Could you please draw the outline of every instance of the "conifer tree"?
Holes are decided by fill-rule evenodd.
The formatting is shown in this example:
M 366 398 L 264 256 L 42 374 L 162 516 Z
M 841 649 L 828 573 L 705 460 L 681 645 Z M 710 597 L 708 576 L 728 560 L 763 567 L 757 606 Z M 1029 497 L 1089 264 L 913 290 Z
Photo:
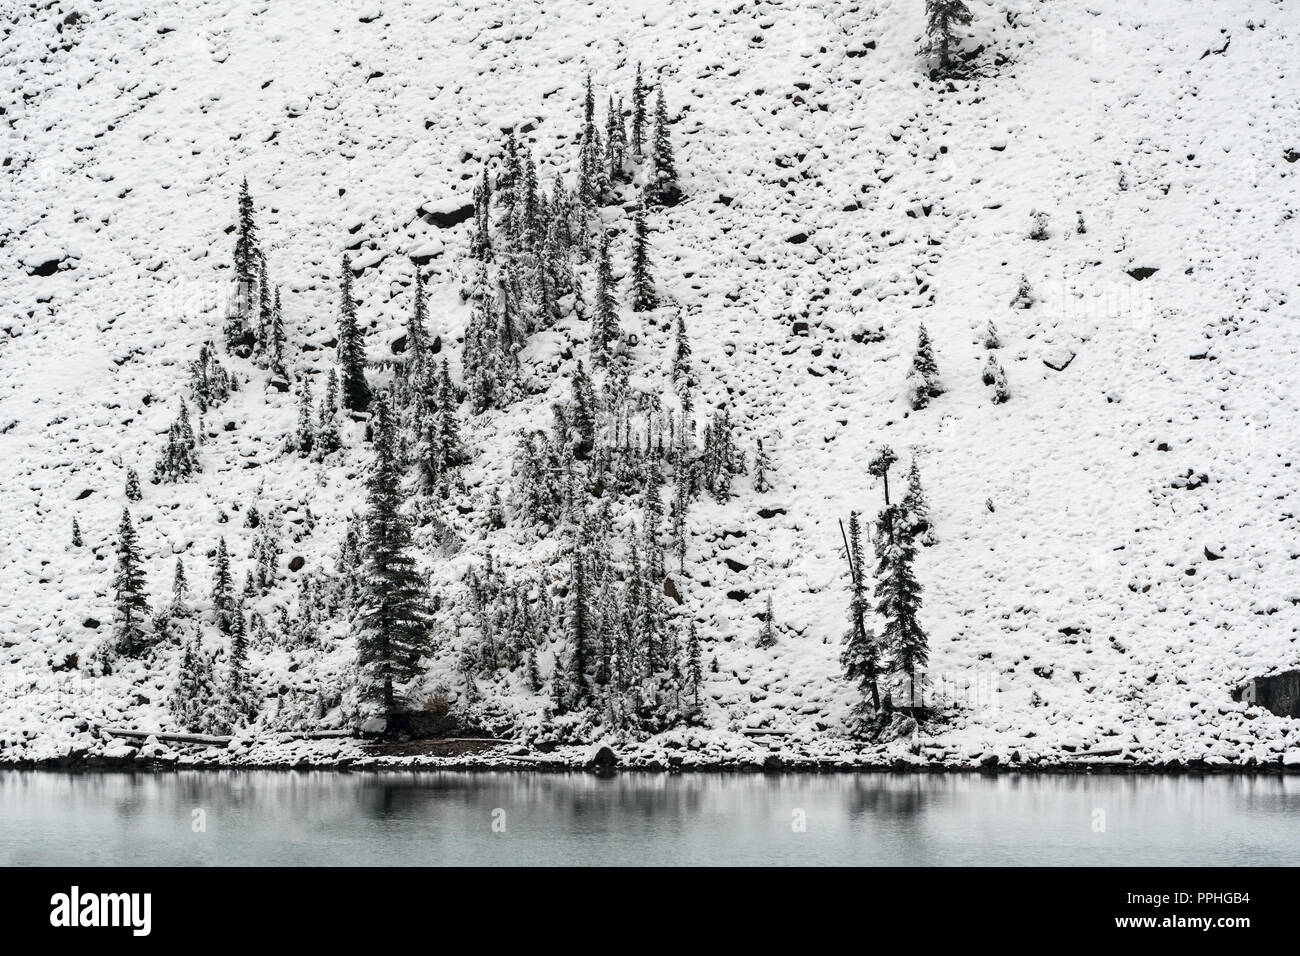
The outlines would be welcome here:
M 907 489 L 902 502 L 908 533 L 926 546 L 931 546 L 937 543 L 930 517 L 929 505 L 922 487 L 917 459 L 913 456 L 908 475 Z
M 315 443 L 316 431 L 310 378 L 303 376 L 300 394 L 297 423 L 294 441 L 294 446 L 300 456 L 305 457 L 311 455 Z
M 674 335 L 674 355 L 670 378 L 683 412 L 683 433 L 689 428 L 694 404 L 695 373 L 691 361 L 691 348 L 688 337 L 683 313 L 679 309 L 677 313 Z
M 574 435 L 573 448 L 574 456 L 580 460 L 585 460 L 595 447 L 596 417 L 595 399 L 590 380 L 579 360 L 572 378 L 571 387 L 571 422 Z
M 688 692 L 692 695 L 694 708 L 698 709 L 700 705 L 700 691 L 703 677 L 701 665 L 701 650 L 696 625 L 692 620 L 688 629 L 686 678 Z
M 640 160 L 645 154 L 645 137 L 647 113 L 646 108 L 647 89 L 643 82 L 640 62 L 636 67 L 636 71 L 632 99 L 632 117 L 631 146 L 632 152 L 636 159 Z
M 592 323 L 591 344 L 591 357 L 593 365 L 604 365 L 609 361 L 610 348 L 621 336 L 617 312 L 616 281 L 613 274 L 608 235 L 602 231 L 596 268 L 596 290 Z
M 999 362 L 993 359 L 993 379 L 990 384 L 994 387 L 993 404 L 1002 404 L 1008 401 L 1011 396 L 1004 369 Z
M 72 534 L 71 543 L 73 547 L 78 548 L 83 547 L 83 540 L 78 520 L 75 515 L 72 520 Z
M 753 484 L 754 490 L 759 493 L 763 493 L 769 490 L 770 486 L 769 475 L 771 468 L 770 460 L 765 450 L 762 438 L 757 438 L 754 459 Z
M 989 350 L 995 350 L 1001 348 L 1001 340 L 997 329 L 992 319 L 988 321 L 983 341 L 984 347 Z
M 426 318 L 426 301 L 422 271 L 417 264 L 414 269 L 415 275 L 413 300 L 413 308 L 407 324 L 406 347 L 408 369 L 413 371 L 421 368 L 425 360 L 428 348 Z
M 928 660 L 928 641 L 919 623 L 921 587 L 914 574 L 915 545 L 900 506 L 894 505 L 883 508 L 877 524 L 877 581 L 875 592 L 878 613 L 884 621 L 880 639 L 888 652 L 890 673 L 908 675 L 910 687 L 910 703 L 915 701 L 915 680 L 918 669 L 923 668 Z
M 864 581 L 865 569 L 858 512 L 851 512 L 847 548 L 847 558 L 850 570 L 849 629 L 844 640 L 845 646 L 840 658 L 847 679 L 856 683 L 863 695 L 864 702 L 869 694 L 872 707 L 877 712 L 880 708 L 880 698 L 877 679 L 879 650 L 876 635 L 866 624 L 866 615 L 869 609 L 868 598 Z
M 926 407 L 931 399 L 944 393 L 944 388 L 940 381 L 932 344 L 924 324 L 919 327 L 917 348 L 908 375 L 908 389 L 910 402 L 913 408 L 918 410 Z
M 202 469 L 197 453 L 198 439 L 191 425 L 186 403 L 182 399 L 177 420 L 169 427 L 167 439 L 161 455 L 155 465 L 153 483 L 176 482 Z
M 338 376 L 332 367 L 327 378 L 326 392 L 320 404 L 317 422 L 317 428 L 314 445 L 315 454 L 318 459 L 323 458 L 340 448 L 342 443 L 338 423 L 339 391 Z
M 117 566 L 113 581 L 115 651 L 126 656 L 137 657 L 149 647 L 150 640 L 146 625 L 149 619 L 150 608 L 146 593 L 146 582 L 136 533 L 133 526 L 129 510 L 124 508 L 118 531 Z
M 608 98 L 605 150 L 605 160 L 608 178 L 612 180 L 622 177 L 626 158 L 627 147 L 625 129 L 623 122 L 621 103 L 616 105 L 612 93 Z
M 341 398 L 343 406 L 354 411 L 363 411 L 369 406 L 372 396 L 365 374 L 365 358 L 362 333 L 357 322 L 356 306 L 352 290 L 352 271 L 349 258 L 345 253 L 342 262 L 341 295 L 341 310 L 339 327 L 338 360 L 341 377 Z
M 926 34 L 928 38 L 930 50 L 938 54 L 940 71 L 948 71 L 951 66 L 951 48 L 958 40 L 955 28 L 971 24 L 972 15 L 964 0 L 926 0 Z
M 653 188 L 647 191 L 652 201 L 657 204 L 672 204 L 677 198 L 679 194 L 676 165 L 669 132 L 669 123 L 662 85 L 657 90 L 655 109 L 652 157 L 653 167 Z
M 229 628 L 230 642 L 230 651 L 225 689 L 225 703 L 226 719 L 231 729 L 243 725 L 254 713 L 247 670 L 248 643 L 246 618 L 242 607 L 237 605 L 232 608 Z
M 264 255 L 260 260 L 258 270 L 258 303 L 256 319 L 253 329 L 253 348 L 263 359 L 267 353 L 272 315 L 272 294 L 268 276 L 267 264 Z
M 633 247 L 633 258 L 631 278 L 633 299 L 632 308 L 636 313 L 653 310 L 659 305 L 649 259 L 648 238 L 643 202 L 635 211 Z
M 387 719 L 397 714 L 402 701 L 398 685 L 407 683 L 420 673 L 420 657 L 430 648 L 430 625 L 426 587 L 413 558 L 410 525 L 401 510 L 405 498 L 401 483 L 402 469 L 396 448 L 397 438 L 386 402 L 379 400 L 375 413 L 374 464 L 367 485 L 367 511 L 365 517 L 365 560 L 361 570 L 357 642 L 362 697 Z
M 253 202 L 246 177 L 242 183 L 238 203 L 238 217 L 237 234 L 234 255 L 234 267 L 236 283 L 236 295 L 234 307 L 226 322 L 225 339 L 228 351 L 251 344 L 251 333 L 249 322 L 252 312 L 261 256 L 258 244 Z
M 775 646 L 777 642 L 774 627 L 774 616 L 772 599 L 770 593 L 766 600 L 765 612 L 756 647 L 769 648 Z
M 437 422 L 443 469 L 448 469 L 460 464 L 466 459 L 456 412 L 456 391 L 450 375 L 448 361 L 444 356 L 439 368 L 437 383 L 438 411 Z
M 219 625 L 224 632 L 229 630 L 234 601 L 233 584 L 230 565 L 229 555 L 224 537 L 221 536 L 214 561 L 213 574 L 213 585 L 211 600 Z
M 174 569 L 171 600 L 169 612 L 173 618 L 180 618 L 187 617 L 190 611 L 189 602 L 188 581 L 182 558 L 178 556 Z
M 216 690 L 212 672 L 212 662 L 197 639 L 185 642 L 176 686 L 168 700 L 169 710 L 180 729 L 194 733 L 210 733 L 224 728 L 219 725 L 213 713 L 213 700 Z
M 490 213 L 492 198 L 492 190 L 486 164 L 483 169 L 481 181 L 476 187 L 474 194 L 474 225 L 470 243 L 470 256 L 485 263 L 493 260 L 490 220 Z
M 272 373 L 287 379 L 288 375 L 284 360 L 284 352 L 286 335 L 283 320 L 280 289 L 276 287 L 274 291 L 267 335 L 266 350 L 267 360 Z
M 142 498 L 142 492 L 138 474 L 134 468 L 128 468 L 125 483 L 125 496 L 128 501 L 133 502 L 139 502 Z
M 570 691 L 567 699 L 574 708 L 582 708 L 589 700 L 588 670 L 593 639 L 590 609 L 591 596 L 586 574 L 586 533 L 583 529 L 571 554 L 570 578 L 569 638 L 570 647 L 569 678 Z

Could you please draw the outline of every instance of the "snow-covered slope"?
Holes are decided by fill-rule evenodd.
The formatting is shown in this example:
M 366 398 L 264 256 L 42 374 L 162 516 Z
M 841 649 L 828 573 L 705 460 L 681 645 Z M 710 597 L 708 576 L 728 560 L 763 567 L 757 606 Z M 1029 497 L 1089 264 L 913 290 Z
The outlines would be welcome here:
M 881 505 L 865 462 L 881 442 L 918 457 L 939 539 L 919 559 L 933 681 L 961 705 L 933 753 L 1059 754 L 1063 748 L 1129 747 L 1150 756 L 1274 759 L 1300 741 L 1292 722 L 1234 704 L 1229 692 L 1246 677 L 1297 664 L 1300 526 L 1291 497 L 1297 490 L 1297 158 L 1295 49 L 1300 19 L 1284 2 L 971 2 L 978 78 L 932 83 L 919 49 L 921 0 L 703 5 L 691 2 L 438 4 L 76 3 L 22 6 L 0 42 L 5 158 L 0 180 L 0 581 L 0 751 L 52 754 L 70 746 L 73 716 L 167 728 L 168 666 L 92 678 L 83 672 L 111 617 L 108 590 L 126 466 L 149 474 L 199 343 L 220 334 L 240 180 L 248 177 L 273 278 L 282 283 L 294 374 L 328 369 L 336 327 L 338 255 L 351 247 L 372 359 L 388 358 L 411 306 L 411 254 L 427 259 L 431 322 L 458 374 L 469 222 L 443 229 L 417 211 L 461 207 L 505 127 L 522 126 L 548 180 L 572 167 L 586 73 L 598 91 L 629 97 L 637 61 L 667 92 L 685 202 L 656 214 L 653 249 L 662 294 L 687 314 L 701 383 L 701 409 L 729 399 L 746 453 L 762 437 L 775 462 L 774 489 L 695 508 L 685 599 L 720 666 L 706 681 L 712 727 L 775 726 L 827 741 L 841 729 L 856 692 L 838 676 L 846 597 L 839 519 Z M 197 594 L 207 593 L 207 552 L 226 534 L 241 577 L 252 537 L 235 512 L 310 504 L 316 530 L 285 548 L 313 567 L 331 564 L 369 452 L 356 433 L 342 462 L 326 468 L 280 453 L 296 409 L 250 362 L 227 360 L 249 384 L 219 411 L 197 480 L 147 488 L 136 513 L 154 595 L 162 596 L 183 553 Z M 550 392 L 468 422 L 470 488 L 506 487 L 517 429 L 549 423 L 549 400 L 567 393 L 565 347 L 587 333 L 569 319 L 532 348 Z M 279 647 L 253 654 L 266 693 L 344 678 L 351 654 L 346 639 L 302 672 Z M 947 393 L 915 413 L 903 393 L 920 322 L 933 337 Z M 984 326 L 996 322 L 1012 399 L 996 406 L 982 381 Z M 662 379 L 672 353 L 666 330 L 645 327 L 635 356 L 646 381 Z M 448 593 L 484 545 L 481 529 L 465 520 L 466 551 L 429 564 Z M 448 631 L 429 683 L 456 696 L 456 648 Z M 767 596 L 780 626 L 775 649 L 753 647 Z M 1023 274 L 1037 300 L 1028 310 L 1010 307 Z M 1033 211 L 1048 214 L 1047 239 L 1029 239 Z M 68 547 L 74 515 L 87 546 Z

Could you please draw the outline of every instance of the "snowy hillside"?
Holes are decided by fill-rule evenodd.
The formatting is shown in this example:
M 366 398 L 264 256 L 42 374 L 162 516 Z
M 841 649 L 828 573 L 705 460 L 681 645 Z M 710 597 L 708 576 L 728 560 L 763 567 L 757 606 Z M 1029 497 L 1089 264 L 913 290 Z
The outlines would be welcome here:
M 291 450 L 303 380 L 321 397 L 339 336 L 340 256 L 348 250 L 373 387 L 390 388 L 413 306 L 413 256 L 424 271 L 428 328 L 458 385 L 477 264 L 470 256 L 474 189 L 512 127 L 537 161 L 539 182 L 574 184 L 588 73 L 602 125 L 610 95 L 630 104 L 636 66 L 665 94 L 682 200 L 647 217 L 660 309 L 632 312 L 629 276 L 637 178 L 597 212 L 609 231 L 630 387 L 671 398 L 675 319 L 684 317 L 693 353 L 697 431 L 725 403 L 749 467 L 724 501 L 703 493 L 688 510 L 685 567 L 669 555 L 674 635 L 694 621 L 706 665 L 699 713 L 645 746 L 701 740 L 743 750 L 740 728 L 790 729 L 791 752 L 843 754 L 858 689 L 841 676 L 849 588 L 840 520 L 879 512 L 883 490 L 866 466 L 883 443 L 897 451 L 896 489 L 915 455 L 936 541 L 917 550 L 930 689 L 943 714 L 917 738 L 883 741 L 873 753 L 966 762 L 988 755 L 1028 760 L 1110 748 L 1151 760 L 1277 761 L 1300 748 L 1300 728 L 1230 697 L 1246 678 L 1300 665 L 1300 546 L 1296 282 L 1300 81 L 1292 68 L 1300 18 L 1286 2 L 971 2 L 968 76 L 931 80 L 922 1 L 697 3 L 473 2 L 278 5 L 241 0 L 143 5 L 62 1 L 20 7 L 0 39 L 0 118 L 6 132 L 0 194 L 0 633 L 0 760 L 51 756 L 95 746 L 79 720 L 171 731 L 181 642 L 105 667 L 119 519 L 130 503 L 154 610 L 168 602 L 176 558 L 183 558 L 201 639 L 224 667 L 226 639 L 208 615 L 213 553 L 224 535 L 237 587 L 253 567 L 252 504 L 278 537 L 277 582 L 247 604 L 266 621 L 248 654 L 258 713 L 250 733 L 346 726 L 352 720 L 356 648 L 346 613 L 291 642 L 275 626 L 313 600 L 298 576 L 331 575 L 374 457 L 364 420 L 343 416 L 342 451 L 316 462 Z M 448 496 L 417 502 L 419 559 L 438 598 L 434 648 L 411 699 L 444 701 L 473 724 L 534 739 L 595 740 L 610 732 L 599 715 L 553 721 L 550 681 L 568 649 L 559 626 L 534 649 L 542 686 L 530 690 L 522 669 L 484 670 L 465 579 L 488 552 L 518 580 L 538 580 L 564 608 L 572 530 L 528 528 L 512 505 L 520 430 L 547 429 L 588 351 L 589 323 L 564 302 L 561 318 L 528 339 L 519 355 L 526 396 L 480 414 L 457 406 L 467 457 Z M 269 274 L 282 293 L 288 383 L 248 359 L 220 353 L 240 388 L 202 418 L 201 473 L 176 483 L 148 481 L 184 398 L 199 429 L 187 372 L 203 342 L 219 343 L 231 299 L 238 193 L 247 178 Z M 913 410 L 907 381 L 922 322 L 932 341 L 945 392 Z M 1009 401 L 983 383 L 988 323 L 996 324 Z M 770 490 L 752 487 L 757 440 L 771 456 Z M 642 518 L 636 496 L 613 507 L 619 536 Z M 493 490 L 507 503 L 504 529 L 485 519 Z M 125 500 L 126 469 L 142 476 L 142 501 Z M 776 645 L 757 647 L 770 597 Z M 586 300 L 593 298 L 591 263 L 579 264 Z

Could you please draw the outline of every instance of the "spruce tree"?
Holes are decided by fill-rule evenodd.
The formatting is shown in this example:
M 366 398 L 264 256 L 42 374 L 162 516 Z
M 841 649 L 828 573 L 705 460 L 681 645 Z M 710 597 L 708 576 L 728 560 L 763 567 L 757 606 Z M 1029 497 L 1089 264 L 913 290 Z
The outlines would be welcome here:
M 909 705 L 915 702 L 915 681 L 917 672 L 928 662 L 928 640 L 919 623 L 921 587 L 914 576 L 915 543 L 906 524 L 906 517 L 900 505 L 891 505 L 882 509 L 877 525 L 877 581 L 875 591 L 878 615 L 884 620 L 880 640 L 888 652 L 890 673 L 905 674 L 909 680 Z
M 588 670 L 592 647 L 591 596 L 586 574 L 586 549 L 588 545 L 584 528 L 580 533 L 571 555 L 570 580 L 570 607 L 568 616 L 570 653 L 569 664 L 569 690 L 568 701 L 574 709 L 583 707 L 591 698 L 588 680 Z
M 700 691 L 703 678 L 701 664 L 701 650 L 696 625 L 692 620 L 688 630 L 686 675 L 688 692 L 692 695 L 694 708 L 698 709 L 700 705 Z
M 307 457 L 311 454 L 315 445 L 316 429 L 313 417 L 313 402 L 310 379 L 304 376 L 300 393 L 297 423 L 294 440 L 294 447 L 300 456 Z
M 632 98 L 632 116 L 631 147 L 634 157 L 639 161 L 645 155 L 645 135 L 647 114 L 646 109 L 647 88 L 643 83 L 640 63 L 637 63 Z
M 580 460 L 585 460 L 595 448 L 596 414 L 594 390 L 580 360 L 571 379 L 571 411 L 572 429 L 574 434 L 573 447 L 574 456 Z
M 260 354 L 259 364 L 264 364 L 262 359 L 266 356 L 272 318 L 272 292 L 268 277 L 267 261 L 262 257 L 259 263 L 258 280 L 258 303 L 256 319 L 253 329 L 253 349 Z
M 426 300 L 422 272 L 417 263 L 414 270 L 415 274 L 412 312 L 407 322 L 406 349 L 408 370 L 419 370 L 425 360 L 427 351 Z
M 688 429 L 694 400 L 695 374 L 691 361 L 691 350 L 683 313 L 679 309 L 677 313 L 674 334 L 674 355 L 670 378 L 683 411 L 683 433 Z
M 774 616 L 772 599 L 770 593 L 766 600 L 765 611 L 762 624 L 756 646 L 760 648 L 769 648 L 775 646 L 777 642 L 774 627 Z
M 879 650 L 876 635 L 866 624 L 866 615 L 869 609 L 868 598 L 864 581 L 865 570 L 859 517 L 856 511 L 851 513 L 847 545 L 847 558 L 850 570 L 849 628 L 844 640 L 845 646 L 841 656 L 845 677 L 857 684 L 863 695 L 864 703 L 869 694 L 872 707 L 877 712 L 881 706 L 877 679 Z
M 228 631 L 230 624 L 230 616 L 234 606 L 233 582 L 231 572 L 229 555 L 224 537 L 221 536 L 214 561 L 211 602 L 217 617 L 218 624 L 223 631 Z
M 136 533 L 133 526 L 129 510 L 124 508 L 118 530 L 117 567 L 112 583 L 114 600 L 114 623 L 113 634 L 117 653 L 136 658 L 147 649 L 151 643 L 147 624 L 149 620 L 150 608 L 146 593 L 146 582 Z
M 602 231 L 596 268 L 596 289 L 592 325 L 590 350 L 593 365 L 604 365 L 609 361 L 610 347 L 618 341 L 621 335 L 617 313 L 616 284 L 612 267 L 608 234 Z
M 281 296 L 278 286 L 274 291 L 265 349 L 269 366 L 273 374 L 287 379 L 288 373 L 284 359 L 284 352 L 286 336 L 283 320 Z
M 71 543 L 73 547 L 78 548 L 83 547 L 83 540 L 78 520 L 74 515 L 72 522 L 72 532 Z
M 1005 372 L 1000 363 L 995 360 L 993 360 L 994 371 L 992 384 L 994 388 L 993 400 L 994 404 L 1002 404 L 1010 400 L 1011 395 Z
M 362 697 L 387 719 L 397 714 L 402 701 L 397 685 L 409 682 L 420 673 L 420 658 L 431 646 L 429 611 L 425 583 L 414 561 L 409 522 L 401 510 L 404 500 L 396 432 L 386 402 L 379 400 L 375 413 L 374 464 L 367 485 L 367 511 L 365 516 L 364 563 L 361 569 L 357 642 Z
M 914 455 L 908 472 L 907 487 L 902 503 L 907 529 L 910 535 L 919 539 L 924 546 L 931 546 L 937 543 L 930 517 L 929 505 L 921 483 L 918 463 Z
M 490 219 L 490 213 L 492 198 L 492 190 L 486 164 L 483 169 L 481 180 L 474 192 L 474 225 L 470 245 L 470 256 L 483 262 L 490 262 L 493 258 Z
M 261 258 L 258 242 L 253 202 L 246 177 L 242 182 L 238 203 L 238 216 L 237 233 L 234 254 L 234 267 L 236 283 L 236 295 L 234 307 L 226 322 L 225 337 L 227 349 L 231 350 L 250 344 L 251 332 L 249 327 Z
M 764 447 L 762 438 L 757 438 L 754 459 L 753 484 L 754 490 L 759 493 L 764 493 L 770 489 L 769 473 L 771 469 L 771 463 Z
M 676 165 L 669 132 L 669 123 L 662 85 L 657 90 L 655 108 L 652 156 L 653 168 L 653 188 L 646 191 L 655 204 L 673 204 L 679 196 Z
M 342 260 L 341 297 L 341 308 L 339 328 L 338 359 L 341 376 L 341 398 L 344 407 L 354 411 L 364 411 L 369 405 L 373 396 L 365 375 L 365 358 L 362 333 L 357 322 L 356 305 L 352 290 L 352 271 L 349 258 L 345 253 Z
M 327 380 L 326 392 L 320 404 L 317 419 L 317 427 L 314 444 L 315 457 L 322 459 L 340 448 L 342 443 L 338 424 L 339 390 L 338 377 L 335 370 L 331 368 Z
M 134 468 L 128 468 L 125 483 L 125 496 L 128 501 L 133 502 L 139 502 L 142 498 L 142 492 L 138 474 Z
M 188 587 L 188 581 L 182 558 L 178 556 L 174 569 L 171 600 L 169 610 L 170 615 L 175 618 L 187 617 L 190 613 Z
M 655 309 L 659 305 L 649 259 L 648 236 L 643 202 L 635 212 L 634 227 L 632 272 L 631 276 L 633 300 L 632 309 L 636 312 L 643 312 Z
M 932 344 L 924 324 L 919 327 L 917 347 L 907 381 L 910 402 L 913 408 L 918 410 L 926 407 L 931 399 L 944 393 L 944 388 L 940 381 Z
M 939 67 L 941 71 L 948 71 L 951 66 L 951 47 L 958 42 L 956 27 L 969 25 L 972 21 L 972 15 L 964 0 L 926 0 L 926 33 L 929 43 L 929 49 L 939 55 Z
M 983 342 L 985 349 L 994 350 L 1001 348 L 1001 340 L 998 331 L 994 322 L 990 319 L 987 324 Z
M 232 729 L 245 723 L 255 714 L 247 671 L 248 641 L 245 614 L 241 606 L 236 605 L 232 610 L 230 628 L 230 651 L 225 689 L 225 709 L 227 722 Z

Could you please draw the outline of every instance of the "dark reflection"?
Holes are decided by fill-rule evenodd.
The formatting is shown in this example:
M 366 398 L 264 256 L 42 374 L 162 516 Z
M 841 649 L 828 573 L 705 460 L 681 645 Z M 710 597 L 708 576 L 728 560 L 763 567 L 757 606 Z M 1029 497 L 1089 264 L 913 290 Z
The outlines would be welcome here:
M 25 864 L 599 864 L 803 864 L 1291 863 L 1300 847 L 1300 781 L 1288 776 L 1138 776 L 902 774 L 647 774 L 388 772 L 213 772 L 68 774 L 4 770 L 0 775 L 0 865 Z

